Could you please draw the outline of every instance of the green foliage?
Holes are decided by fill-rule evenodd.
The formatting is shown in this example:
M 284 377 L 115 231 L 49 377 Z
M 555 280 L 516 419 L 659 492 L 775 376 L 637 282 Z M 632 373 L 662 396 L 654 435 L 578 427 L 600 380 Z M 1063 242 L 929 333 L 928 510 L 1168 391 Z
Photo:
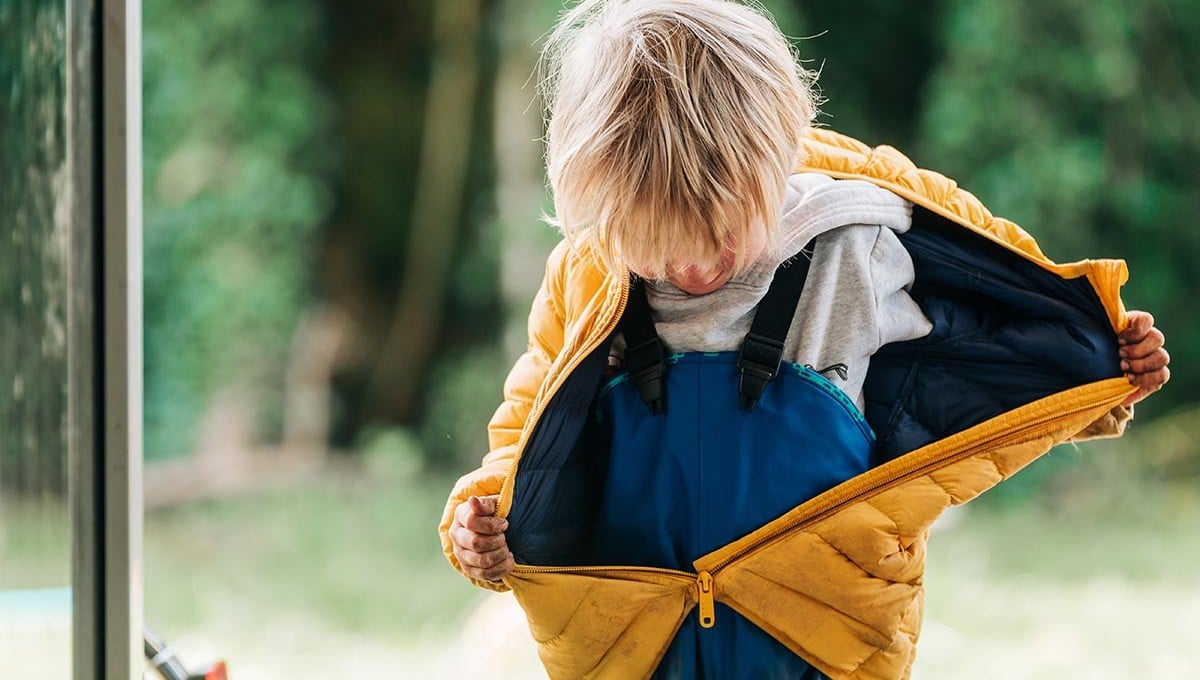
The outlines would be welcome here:
M 215 391 L 231 387 L 249 392 L 267 413 L 277 411 L 291 335 L 308 292 L 309 238 L 328 209 L 328 192 L 321 179 L 329 163 L 319 141 L 326 125 L 326 104 L 309 74 L 313 47 L 319 44 L 319 16 L 313 0 L 207 0 L 203 2 L 148 0 L 144 7 L 146 453 L 151 458 L 188 451 L 197 421 Z
M 1035 460 L 1009 480 L 992 488 L 976 502 L 981 507 L 988 507 L 1000 509 L 1015 509 L 1036 503 L 1050 494 L 1058 481 L 1078 471 L 1081 464 L 1080 450 L 1064 444 Z
M 79 292 L 70 290 L 71 212 L 69 145 L 71 103 L 66 86 L 68 68 L 63 7 L 45 3 L 10 3 L 0 0 L 0 424 L 0 487 L 32 495 L 62 492 L 67 483 L 69 325 L 70 301 Z
M 1121 439 L 1088 441 L 1075 446 L 1064 445 L 1035 461 L 1010 480 L 997 486 L 971 505 L 976 509 L 1012 511 L 1036 506 L 1062 517 L 1090 521 L 1121 521 L 1133 524 L 1157 525 L 1170 524 L 1176 517 L 1200 512 L 1200 496 L 1196 492 L 1200 474 L 1200 407 L 1190 406 L 1146 423 L 1135 421 Z
M 1023 225 L 1037 237 L 1050 257 L 1060 261 L 1091 257 L 1118 257 L 1128 260 L 1132 276 L 1124 297 L 1130 306 L 1153 311 L 1176 357 L 1200 352 L 1200 324 L 1195 323 L 1188 294 L 1200 285 L 1200 270 L 1193 261 L 1200 252 L 1200 232 L 1189 227 L 1200 208 L 1200 125 L 1200 97 L 1200 8 L 1186 2 L 1138 3 L 1104 0 L 1092 3 L 970 0 L 954 4 L 942 28 L 946 56 L 934 73 L 921 130 L 920 164 L 946 172 L 982 198 L 994 211 Z M 1200 370 L 1177 360 L 1172 385 L 1141 408 L 1152 412 L 1190 398 L 1200 384 Z
M 799 43 L 799 49 L 809 68 L 820 68 L 819 88 L 825 100 L 817 123 L 872 143 L 887 143 L 904 149 L 911 145 L 926 94 L 928 77 L 939 56 L 938 20 L 946 3 L 941 0 L 922 2 L 920 11 L 913 11 L 912 5 L 891 0 L 862 0 L 850 3 L 833 0 L 793 0 L 796 16 L 792 21 L 802 26 L 799 34 L 808 38 Z M 789 30 L 781 17 L 780 25 Z
M 152 457 L 187 450 L 198 418 L 215 392 L 230 386 L 249 391 L 268 417 L 277 412 L 291 332 L 314 279 L 331 292 L 331 302 L 356 317 L 356 362 L 343 384 L 366 385 L 376 364 L 373 353 L 391 312 L 407 237 L 422 116 L 431 48 L 428 2 L 388 6 L 385 23 L 314 0 L 148 1 L 145 8 L 147 453 Z M 824 123 L 873 143 L 893 143 L 973 189 L 995 210 L 1032 230 L 1052 257 L 1117 256 L 1129 259 L 1133 276 L 1125 299 L 1155 312 L 1178 357 L 1200 349 L 1200 327 L 1188 318 L 1183 292 L 1200 283 L 1189 256 L 1200 251 L 1200 233 L 1186 228 L 1200 154 L 1196 70 L 1200 13 L 1181 2 L 1141 6 L 1105 0 L 1083 9 L 1079 2 L 933 2 L 919 12 L 880 0 L 856 4 L 775 0 L 764 3 L 790 36 L 819 36 L 799 43 L 801 55 L 823 71 Z M 489 107 L 484 103 L 477 118 L 465 227 L 431 374 L 415 429 L 431 460 L 476 460 L 484 445 L 483 424 L 497 401 L 505 362 L 495 357 L 499 250 L 493 215 Z M 530 50 L 562 3 L 543 0 L 488 4 L 492 50 Z M 1139 414 L 1187 396 L 1200 375 L 1178 360 L 1174 383 Z M 335 173 L 339 208 L 322 245 L 311 238 L 331 207 L 323 177 Z M 331 129 L 326 98 L 337 101 L 337 166 L 321 142 Z M 353 432 L 395 415 L 354 411 L 345 418 Z M 323 268 L 312 267 L 311 247 L 324 248 Z M 480 91 L 487 100 L 491 75 L 484 73 Z M 360 408 L 361 399 L 345 398 L 348 412 Z M 315 59 L 320 45 L 338 45 Z

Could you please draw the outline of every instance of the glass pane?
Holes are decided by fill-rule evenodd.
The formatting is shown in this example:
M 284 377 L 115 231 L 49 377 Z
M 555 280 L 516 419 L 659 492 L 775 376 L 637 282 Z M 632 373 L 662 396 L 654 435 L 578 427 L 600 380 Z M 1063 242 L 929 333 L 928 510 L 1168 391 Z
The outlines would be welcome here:
M 0 3 L 0 653 L 6 677 L 52 680 L 71 677 L 71 523 L 67 505 L 69 416 L 68 411 L 70 233 L 71 169 L 67 144 L 66 21 L 64 3 L 36 2 Z

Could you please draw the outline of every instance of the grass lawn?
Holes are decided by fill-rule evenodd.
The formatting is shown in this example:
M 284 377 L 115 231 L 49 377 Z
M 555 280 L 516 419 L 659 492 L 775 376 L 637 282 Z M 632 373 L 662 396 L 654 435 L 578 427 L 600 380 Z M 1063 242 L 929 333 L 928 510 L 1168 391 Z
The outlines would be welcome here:
M 510 597 L 487 595 L 468 586 L 443 561 L 434 531 L 451 479 L 419 477 L 403 470 L 333 471 L 293 489 L 150 512 L 145 519 L 146 623 L 175 645 L 190 663 L 226 658 L 235 680 L 326 678 L 542 678 L 522 619 Z M 1195 502 L 1163 505 L 1169 494 L 1151 492 L 1137 514 L 1098 519 L 1094 513 L 1053 512 L 1026 504 L 1020 510 L 977 507 L 938 523 L 929 553 L 926 623 L 914 677 L 920 680 L 975 678 L 1160 678 L 1189 680 L 1200 676 L 1200 546 L 1200 510 Z M 43 587 L 29 580 L 48 564 L 57 564 L 62 541 L 41 542 L 35 552 L 22 548 L 52 514 L 15 512 L 6 505 L 7 541 L 0 540 L 6 587 Z M 19 655 L 34 644 L 5 647 L 6 668 L 25 668 Z
M 926 576 L 927 598 L 926 617 L 914 678 L 1035 679 L 1087 678 L 1093 680 L 1140 678 L 1200 678 L 1200 589 L 1200 534 L 1196 530 L 1197 514 L 1154 525 L 1086 521 L 1029 511 L 976 513 L 932 537 Z
M 395 474 L 329 473 L 298 488 L 150 513 L 146 516 L 146 622 L 167 639 L 210 638 L 214 651 L 226 643 L 268 660 L 319 655 L 348 658 L 376 646 L 384 650 L 407 647 L 426 639 L 444 639 L 482 596 L 452 571 L 441 556 L 436 527 L 451 479 L 417 479 Z M 300 677 L 265 672 L 248 677 Z
M 520 614 L 510 598 L 474 591 L 444 564 L 433 532 L 450 479 L 369 481 L 349 475 L 324 477 L 304 489 L 153 514 L 147 520 L 147 616 L 195 659 L 223 653 L 240 679 L 355 677 L 450 678 L 464 677 L 468 666 L 504 678 L 541 678 Z M 1200 534 L 1194 530 L 1200 515 L 1190 505 L 1183 514 L 1140 515 L 1135 521 L 1100 520 L 1038 509 L 978 511 L 954 515 L 937 527 L 929 557 L 927 615 L 915 678 L 1194 678 L 1200 666 L 1200 572 Z

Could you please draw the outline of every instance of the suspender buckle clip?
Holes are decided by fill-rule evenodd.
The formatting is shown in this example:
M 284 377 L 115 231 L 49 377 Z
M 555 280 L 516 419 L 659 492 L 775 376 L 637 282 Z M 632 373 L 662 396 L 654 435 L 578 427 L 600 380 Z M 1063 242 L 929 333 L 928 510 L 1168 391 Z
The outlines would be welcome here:
M 630 377 L 653 416 L 665 411 L 664 375 L 666 367 L 664 346 L 655 335 L 652 339 L 627 348 L 625 354 L 625 363 L 629 370 Z
M 740 375 L 739 384 L 740 408 L 745 411 L 751 411 L 765 390 L 768 383 L 777 375 L 783 352 L 783 342 L 751 332 L 746 336 L 739 353 L 737 364 Z

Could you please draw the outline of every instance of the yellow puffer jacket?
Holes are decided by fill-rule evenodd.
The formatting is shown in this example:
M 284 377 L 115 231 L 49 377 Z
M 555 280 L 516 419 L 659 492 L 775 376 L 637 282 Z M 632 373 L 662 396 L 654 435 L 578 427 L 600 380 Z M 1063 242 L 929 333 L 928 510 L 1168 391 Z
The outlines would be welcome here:
M 695 561 L 695 572 L 616 566 L 541 567 L 522 564 L 501 583 L 475 582 L 492 590 L 512 589 L 526 613 L 543 662 L 551 678 L 646 678 L 652 673 L 682 621 L 698 606 L 702 618 L 712 614 L 714 600 L 733 607 L 831 678 L 908 678 L 921 625 L 925 548 L 930 526 L 946 508 L 967 502 L 1006 478 L 1059 443 L 1072 439 L 1120 435 L 1132 413 L 1119 404 L 1135 390 L 1125 379 L 1113 376 L 1049 394 L 897 457 L 810 500 L 753 533 Z M 454 509 L 471 495 L 500 495 L 499 516 L 510 515 L 515 480 L 525 447 L 547 405 L 573 371 L 615 331 L 629 291 L 627 273 L 602 271 L 592 257 L 561 245 L 553 253 L 529 320 L 530 345 L 505 381 L 504 401 L 489 424 L 491 450 L 479 469 L 460 478 L 448 500 L 440 529 L 444 555 L 461 572 L 447 535 Z M 939 174 L 919 169 L 891 147 L 871 148 L 832 131 L 810 130 L 805 143 L 807 157 L 801 171 L 868 180 L 907 199 L 956 228 L 962 227 L 1064 280 L 1086 279 L 1115 334 L 1126 326 L 1119 289 L 1128 276 L 1123 262 L 1103 259 L 1056 265 L 1044 256 L 1033 239 L 1013 223 L 992 216 L 976 198 Z

